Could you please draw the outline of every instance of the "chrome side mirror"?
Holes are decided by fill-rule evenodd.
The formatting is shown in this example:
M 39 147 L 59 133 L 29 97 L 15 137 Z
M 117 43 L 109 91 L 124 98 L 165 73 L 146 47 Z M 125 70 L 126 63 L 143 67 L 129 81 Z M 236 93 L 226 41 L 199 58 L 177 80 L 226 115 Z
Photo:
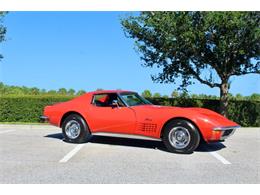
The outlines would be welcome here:
M 117 100 L 113 100 L 112 103 L 112 107 L 119 107 L 119 104 Z

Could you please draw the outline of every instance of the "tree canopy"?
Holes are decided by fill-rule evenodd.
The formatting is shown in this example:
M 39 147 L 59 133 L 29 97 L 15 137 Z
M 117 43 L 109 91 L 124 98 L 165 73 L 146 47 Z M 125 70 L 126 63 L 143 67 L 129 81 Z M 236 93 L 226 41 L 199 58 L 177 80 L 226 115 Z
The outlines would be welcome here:
M 150 90 L 145 90 L 142 92 L 142 96 L 146 98 L 151 98 L 152 96 L 152 92 L 151 94 Z
M 68 90 L 64 88 L 63 88 L 56 90 L 51 89 L 53 90 L 40 89 L 36 87 L 31 87 L 33 88 L 22 86 L 17 86 L 7 85 L 1 82 L 0 83 L 0 96 L 28 96 L 26 95 L 33 96 L 40 96 L 44 95 L 49 96 L 77 96 L 82 95 L 87 92 L 84 90 L 80 90 L 76 92 L 73 88 Z M 171 93 L 171 98 L 183 98 L 204 99 L 217 99 L 217 97 L 213 95 L 199 94 L 178 93 L 176 90 Z M 254 93 L 250 96 L 242 96 L 241 94 L 237 94 L 235 95 L 229 94 L 229 97 L 234 100 L 245 100 L 260 101 L 260 94 L 258 93 Z M 148 98 L 164 98 L 168 99 L 170 97 L 166 94 L 167 95 L 162 95 L 156 91 L 153 96 L 151 91 L 146 89 L 142 92 L 142 96 Z M 66 90 L 66 94 L 64 93 Z
M 82 95 L 87 92 L 83 90 L 79 90 L 77 93 L 74 89 L 70 89 L 68 90 L 64 88 L 61 88 L 57 90 L 51 90 L 47 91 L 46 89 L 40 89 L 36 87 L 15 86 L 9 85 L 5 85 L 4 83 L 0 82 L 0 95 L 56 95 L 69 96 Z
M 157 67 L 162 71 L 156 75 L 152 75 L 152 80 L 156 82 L 165 83 L 172 83 L 176 84 L 176 79 L 180 78 L 182 82 L 179 89 L 185 89 L 188 85 L 193 84 L 193 79 L 212 88 L 216 87 L 220 88 L 220 112 L 225 115 L 226 113 L 228 92 L 230 85 L 230 77 L 243 75 L 251 73 L 260 73 L 259 55 L 260 51 L 260 12 L 141 12 L 140 16 L 131 16 L 124 18 L 121 22 L 127 36 L 134 39 L 142 60 L 145 67 Z
M 161 98 L 161 94 L 157 92 L 153 94 L 153 97 L 156 98 Z
M 4 12 L 0 11 L 0 43 L 4 41 L 5 40 L 6 28 L 3 24 L 3 17 L 5 16 L 6 12 Z M 2 54 L 0 54 L 0 61 L 3 57 Z

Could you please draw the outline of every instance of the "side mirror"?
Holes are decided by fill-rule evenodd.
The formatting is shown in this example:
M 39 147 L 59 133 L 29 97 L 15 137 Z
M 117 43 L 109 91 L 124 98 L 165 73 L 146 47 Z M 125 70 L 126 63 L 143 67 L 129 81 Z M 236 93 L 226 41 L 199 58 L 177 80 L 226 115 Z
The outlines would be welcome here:
M 119 107 L 119 104 L 117 100 L 113 100 L 112 103 L 112 107 L 114 108 L 115 107 Z

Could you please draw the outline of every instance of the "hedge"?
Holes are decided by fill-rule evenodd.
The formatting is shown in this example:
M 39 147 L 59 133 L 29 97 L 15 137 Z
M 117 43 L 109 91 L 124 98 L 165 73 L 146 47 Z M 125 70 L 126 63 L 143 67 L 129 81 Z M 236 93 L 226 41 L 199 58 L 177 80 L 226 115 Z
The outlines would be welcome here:
M 48 96 L 4 96 L 0 97 L 0 122 L 39 122 L 39 116 L 42 115 L 43 110 L 44 106 L 53 104 L 59 102 L 67 101 L 73 98 L 72 96 Z M 230 100 L 228 108 L 228 118 L 236 122 L 242 126 L 247 127 L 249 126 L 254 127 L 260 127 L 260 101 L 234 100 Z M 149 100 L 153 103 L 159 105 L 177 106 L 184 107 L 201 107 L 210 109 L 218 112 L 219 104 L 219 100 L 209 99 L 202 99 L 180 98 L 150 98 Z
M 240 100 L 230 100 L 228 106 L 228 115 L 227 117 L 231 120 L 236 122 L 242 126 L 245 127 L 260 127 L 260 101 Z M 176 106 L 183 107 L 200 107 L 209 109 L 214 111 L 219 112 L 219 100 L 213 99 L 201 99 L 181 98 L 152 98 L 148 100 L 150 101 L 154 104 L 161 105 Z
M 11 97 L 0 97 L 0 122 L 39 122 L 39 118 L 43 113 L 43 109 L 46 105 L 50 105 L 56 103 L 70 100 L 73 97 L 55 96 L 13 96 L 15 97 L 9 96 Z

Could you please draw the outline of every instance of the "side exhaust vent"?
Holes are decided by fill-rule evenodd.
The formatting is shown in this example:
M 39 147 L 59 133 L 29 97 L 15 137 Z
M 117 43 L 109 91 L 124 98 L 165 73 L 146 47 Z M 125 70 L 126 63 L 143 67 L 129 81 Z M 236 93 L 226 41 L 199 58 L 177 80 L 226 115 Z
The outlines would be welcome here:
M 157 126 L 156 124 L 146 123 L 140 123 L 138 126 L 138 130 L 144 132 L 156 132 Z

